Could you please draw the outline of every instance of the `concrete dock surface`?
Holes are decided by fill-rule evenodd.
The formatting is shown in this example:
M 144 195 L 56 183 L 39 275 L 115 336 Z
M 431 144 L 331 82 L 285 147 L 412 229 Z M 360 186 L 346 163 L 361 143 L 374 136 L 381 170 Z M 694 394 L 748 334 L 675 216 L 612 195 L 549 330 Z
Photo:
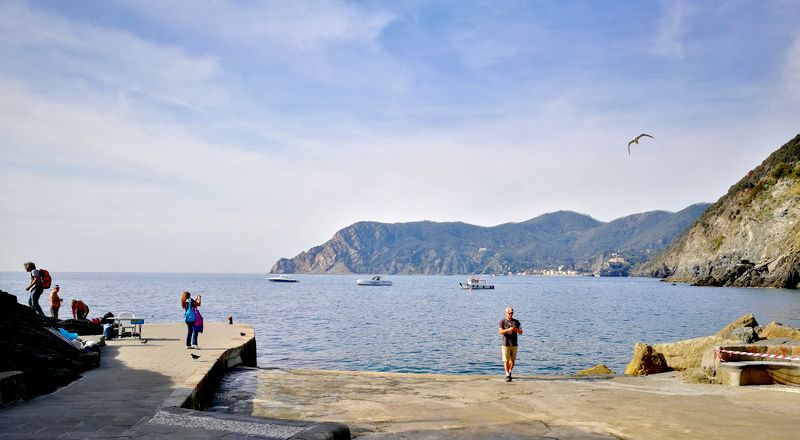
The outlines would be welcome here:
M 106 438 L 123 439 L 146 438 L 195 439 L 237 439 L 258 438 L 277 439 L 330 438 L 341 431 L 341 426 L 302 421 L 289 421 L 210 413 L 181 408 L 185 402 L 195 400 L 204 393 L 212 393 L 216 385 L 209 379 L 214 371 L 226 371 L 228 367 L 241 362 L 242 348 L 249 346 L 254 357 L 254 331 L 250 325 L 230 325 L 207 322 L 199 340 L 200 350 L 185 349 L 186 326 L 182 323 L 170 324 L 145 324 L 142 329 L 142 339 L 128 338 L 108 341 L 102 354 L 100 367 L 84 373 L 82 378 L 50 394 L 0 409 L 0 438 L 19 439 L 82 439 Z
M 800 388 L 779 386 L 735 387 L 681 382 L 675 373 L 645 377 L 618 376 L 585 378 L 540 376 L 517 377 L 509 384 L 501 376 L 400 374 L 390 373 L 268 369 L 260 370 L 252 416 L 197 411 L 180 407 L 201 398 L 199 391 L 210 392 L 216 381 L 208 379 L 211 373 L 241 362 L 239 350 L 255 342 L 253 329 L 246 325 L 208 324 L 199 341 L 201 350 L 188 350 L 184 348 L 185 324 L 171 324 L 145 324 L 142 341 L 128 338 L 108 342 L 99 368 L 86 372 L 83 378 L 51 394 L 0 409 L 0 438 L 27 439 L 77 438 L 264 439 L 325 439 L 354 437 L 364 439 L 596 439 L 797 439 L 800 422 Z
M 579 378 L 517 377 L 509 384 L 501 376 L 433 375 L 297 370 L 265 370 L 259 373 L 259 387 L 254 408 L 254 414 L 289 419 L 324 419 L 348 424 L 355 439 L 640 439 L 646 440 L 671 439 L 800 439 L 800 388 L 776 385 L 753 387 L 735 387 L 709 384 L 683 383 L 675 372 L 645 377 L 623 376 Z

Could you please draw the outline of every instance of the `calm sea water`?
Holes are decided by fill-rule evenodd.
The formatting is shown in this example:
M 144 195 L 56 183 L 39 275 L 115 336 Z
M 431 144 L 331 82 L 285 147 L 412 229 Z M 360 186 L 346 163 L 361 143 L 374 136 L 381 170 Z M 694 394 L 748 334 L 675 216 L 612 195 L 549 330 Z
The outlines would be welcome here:
M 207 321 L 225 322 L 227 316 L 255 326 L 258 348 L 258 360 L 260 367 L 331 369 L 427 373 L 495 374 L 502 371 L 497 326 L 506 305 L 512 305 L 526 333 L 520 336 L 520 350 L 516 370 L 517 374 L 569 374 L 601 362 L 622 373 L 636 342 L 660 343 L 713 334 L 730 321 L 752 311 L 762 325 L 774 320 L 800 328 L 800 291 L 771 289 L 706 288 L 667 284 L 653 279 L 572 277 L 488 277 L 497 289 L 489 291 L 465 291 L 457 287 L 463 276 L 387 276 L 395 284 L 389 288 L 356 286 L 357 275 L 299 275 L 300 283 L 268 283 L 266 274 L 66 273 L 53 273 L 54 283 L 60 284 L 62 296 L 68 301 L 80 297 L 91 307 L 90 317 L 129 310 L 151 322 L 174 322 L 182 319 L 178 296 L 184 290 L 203 294 L 203 312 Z M 0 289 L 17 295 L 20 303 L 27 303 L 28 274 L 21 272 L 0 272 Z M 40 303 L 47 311 L 48 301 L 44 294 Z M 69 313 L 66 305 L 61 314 Z

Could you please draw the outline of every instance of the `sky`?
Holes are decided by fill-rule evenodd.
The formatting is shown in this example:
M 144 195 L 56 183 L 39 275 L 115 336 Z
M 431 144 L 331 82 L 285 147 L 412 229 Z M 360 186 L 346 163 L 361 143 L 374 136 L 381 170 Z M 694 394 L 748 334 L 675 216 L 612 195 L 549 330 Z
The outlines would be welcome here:
M 729 187 L 800 131 L 800 6 L 794 1 L 401 1 L 228 1 L 216 0 L 22 1 L 0 1 L 0 271 L 21 271 L 28 260 L 52 271 L 266 273 L 279 257 L 292 257 L 331 238 L 336 231 L 356 222 L 460 221 L 485 226 L 522 221 L 557 210 L 574 210 L 604 221 L 651 210 L 677 211 L 697 202 L 715 202 Z M 629 156 L 626 142 L 641 132 L 653 135 L 632 146 Z

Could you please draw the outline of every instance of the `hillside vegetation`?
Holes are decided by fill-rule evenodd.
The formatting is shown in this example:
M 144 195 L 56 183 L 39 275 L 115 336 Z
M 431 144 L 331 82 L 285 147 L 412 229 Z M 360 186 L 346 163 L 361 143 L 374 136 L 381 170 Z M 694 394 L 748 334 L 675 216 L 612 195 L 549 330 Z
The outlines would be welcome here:
M 708 209 L 693 226 L 678 238 L 663 253 L 639 269 L 637 274 L 664 277 L 700 285 L 727 286 L 800 288 L 800 134 L 772 154 L 763 162 L 730 188 L 728 192 Z
M 633 262 L 643 261 L 656 251 L 662 249 L 698 218 L 708 205 L 696 204 L 676 213 L 656 211 L 632 215 L 605 223 L 586 215 L 568 211 L 550 213 L 519 223 L 507 223 L 492 227 L 482 227 L 459 222 L 439 223 L 427 221 L 391 224 L 372 222 L 359 222 L 340 230 L 327 242 L 303 252 L 291 259 L 281 258 L 271 269 L 271 273 L 353 273 L 432 274 L 502 273 L 563 267 L 580 271 L 594 271 L 614 252 Z

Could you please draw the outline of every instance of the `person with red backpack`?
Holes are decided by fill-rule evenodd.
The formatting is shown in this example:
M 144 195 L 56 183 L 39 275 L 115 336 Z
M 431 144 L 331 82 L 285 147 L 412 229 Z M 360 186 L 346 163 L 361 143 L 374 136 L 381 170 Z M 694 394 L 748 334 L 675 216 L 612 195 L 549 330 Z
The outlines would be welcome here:
M 25 290 L 30 292 L 28 304 L 36 313 L 44 317 L 45 315 L 39 304 L 39 299 L 45 288 L 50 288 L 51 278 L 48 272 L 43 269 L 37 270 L 36 265 L 32 262 L 25 262 L 24 265 L 25 270 L 30 273 L 31 279 L 30 285 Z

